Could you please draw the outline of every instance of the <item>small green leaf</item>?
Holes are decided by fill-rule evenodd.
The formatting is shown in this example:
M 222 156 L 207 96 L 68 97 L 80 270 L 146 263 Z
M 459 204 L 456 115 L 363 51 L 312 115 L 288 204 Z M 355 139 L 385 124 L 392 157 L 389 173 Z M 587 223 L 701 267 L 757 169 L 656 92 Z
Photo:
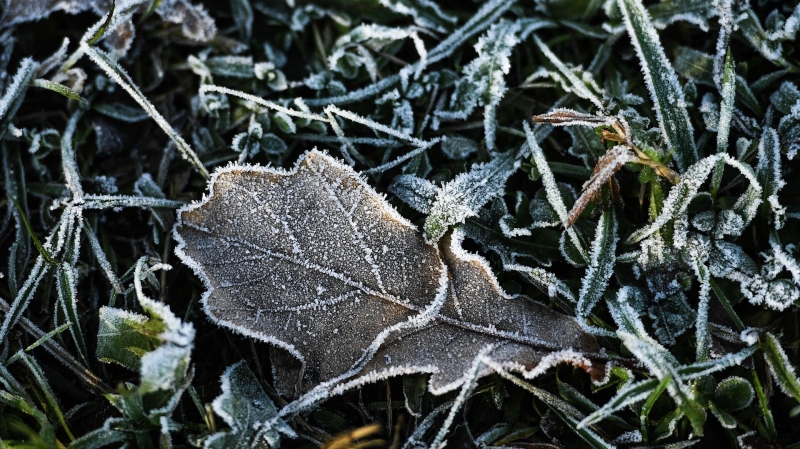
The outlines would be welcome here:
M 755 392 L 751 384 L 746 379 L 736 376 L 732 376 L 725 379 L 718 384 L 714 393 L 714 400 L 717 405 L 728 410 L 735 411 L 743 409 L 751 404 L 755 396 Z
M 713 402 L 709 402 L 709 409 L 712 413 L 719 421 L 722 426 L 727 429 L 733 429 L 737 427 L 737 422 L 734 416 L 727 412 L 717 407 Z
M 232 428 L 227 431 L 214 433 L 208 439 L 204 447 L 210 449 L 239 448 L 260 448 L 264 449 L 280 447 L 280 432 L 293 437 L 295 433 L 284 421 L 279 418 L 277 410 L 271 399 L 266 393 L 258 380 L 242 361 L 227 368 L 221 377 L 222 389 L 222 394 L 213 401 L 212 406 L 215 413 L 221 417 Z
M 141 364 L 140 359 L 145 353 L 152 351 L 161 345 L 161 340 L 158 336 L 165 328 L 164 324 L 158 320 L 149 319 L 145 316 L 123 310 L 110 307 L 102 307 L 99 311 L 99 327 L 97 337 L 96 357 L 100 360 L 107 363 L 116 363 L 133 370 L 138 370 Z

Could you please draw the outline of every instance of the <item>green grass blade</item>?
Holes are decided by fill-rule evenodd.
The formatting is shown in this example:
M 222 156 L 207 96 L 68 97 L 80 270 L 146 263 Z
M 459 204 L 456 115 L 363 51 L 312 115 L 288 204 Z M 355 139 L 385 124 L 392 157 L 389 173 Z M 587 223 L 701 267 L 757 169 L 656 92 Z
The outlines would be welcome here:
M 111 23 L 114 14 L 116 3 L 115 5 L 115 0 L 112 0 L 110 8 L 107 14 L 106 19 L 97 31 L 87 42 L 90 45 L 96 43 L 104 34 L 108 28 Z
M 675 149 L 675 157 L 680 171 L 684 171 L 698 159 L 693 136 L 694 132 L 686 107 L 683 91 L 679 83 L 674 69 L 667 58 L 651 20 L 641 1 L 642 0 L 618 0 L 619 9 L 623 12 L 626 27 L 639 57 L 647 86 L 650 92 L 661 131 L 668 145 Z
M 87 101 L 79 95 L 79 94 L 69 87 L 62 84 L 47 80 L 43 79 L 36 79 L 31 82 L 32 86 L 43 88 L 60 94 L 70 99 L 83 102 L 85 103 Z
M 771 373 L 783 392 L 800 402 L 800 380 L 798 380 L 795 370 L 788 359 L 788 357 L 775 336 L 770 333 L 765 333 L 759 340 Z
M 36 235 L 22 208 L 16 199 L 10 197 L 10 198 L 17 210 L 26 230 L 31 238 L 35 246 L 45 261 L 51 265 L 56 265 L 57 262 L 43 245 Z
M 76 440 L 67 424 L 63 413 L 57 401 L 54 393 L 41 368 L 36 361 L 23 352 L 19 353 L 23 355 L 20 358 L 43 393 L 48 404 L 55 414 L 71 441 Z
M 734 107 L 736 80 L 734 62 L 729 48 L 726 55 L 722 84 L 722 101 L 720 107 L 720 117 L 718 126 L 717 143 L 717 152 L 722 153 L 727 152 L 729 141 L 730 128 L 733 115 Z M 719 189 L 722 178 L 724 162 L 718 161 L 712 176 L 712 181 L 711 194 L 715 199 Z
M 591 255 L 589 266 L 583 279 L 577 306 L 577 317 L 581 327 L 588 332 L 598 335 L 615 336 L 613 332 L 590 325 L 587 321 L 594 307 L 602 298 L 608 286 L 616 260 L 615 252 L 617 241 L 617 222 L 613 210 L 603 213 L 598 223 L 594 240 L 592 244 Z

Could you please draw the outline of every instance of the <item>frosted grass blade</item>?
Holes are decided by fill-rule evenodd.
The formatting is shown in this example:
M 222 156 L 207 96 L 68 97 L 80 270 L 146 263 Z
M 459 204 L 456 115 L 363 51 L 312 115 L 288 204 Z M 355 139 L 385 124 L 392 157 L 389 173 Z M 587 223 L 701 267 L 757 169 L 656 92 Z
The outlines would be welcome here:
M 26 58 L 21 61 L 20 66 L 11 83 L 6 90 L 2 98 L 0 98 L 0 139 L 4 136 L 10 122 L 20 105 L 30 82 L 35 78 L 39 65 L 32 58 Z
M 726 55 L 721 87 L 722 99 L 720 107 L 720 113 L 718 126 L 717 143 L 717 153 L 723 153 L 727 152 L 729 142 L 730 128 L 734 110 L 734 106 L 736 81 L 734 62 L 729 48 Z M 718 192 L 722 177 L 724 165 L 723 161 L 718 161 L 713 173 L 711 191 L 713 197 Z
M 567 67 L 547 46 L 537 35 L 533 35 L 533 39 L 538 48 L 568 81 L 573 93 L 582 98 L 588 100 L 596 106 L 601 111 L 605 110 L 603 104 L 599 97 L 587 87 L 586 83 L 577 77 L 574 72 Z
M 104 52 L 94 48 L 82 41 L 81 47 L 89 57 L 123 88 L 155 121 L 174 142 L 179 150 L 183 155 L 198 171 L 205 179 L 209 178 L 209 173 L 192 148 L 172 127 L 149 100 L 144 95 L 125 71 Z
M 608 285 L 616 261 L 615 252 L 617 240 L 617 223 L 613 210 L 603 213 L 597 225 L 595 238 L 592 244 L 591 255 L 589 266 L 583 279 L 577 306 L 577 315 L 578 321 L 582 328 L 588 332 L 598 335 L 615 336 L 613 332 L 593 326 L 587 323 L 587 319 L 592 309 L 603 296 Z
M 783 392 L 789 396 L 793 397 L 796 401 L 800 402 L 800 384 L 794 367 L 789 360 L 787 355 L 775 336 L 770 333 L 765 333 L 759 340 L 771 373 Z
M 675 157 L 680 171 L 684 171 L 698 159 L 697 151 L 694 143 L 693 128 L 686 107 L 683 91 L 679 83 L 674 69 L 668 60 L 649 16 L 640 0 L 617 0 L 619 7 L 623 14 L 626 27 L 639 57 L 647 86 L 650 92 L 661 131 L 668 145 L 675 149 Z
M 559 190 L 552 172 L 549 167 L 542 151 L 537 142 L 537 137 L 526 121 L 523 125 L 527 136 L 527 144 L 532 154 L 532 158 L 541 174 L 542 182 L 545 188 L 548 200 L 553 208 L 556 212 L 570 239 L 573 244 L 580 252 L 584 260 L 588 261 L 589 257 L 577 233 L 573 228 L 568 226 L 568 211 Z
M 79 94 L 69 87 L 62 84 L 47 80 L 43 79 L 37 79 L 32 81 L 31 85 L 37 87 L 43 88 L 60 94 L 66 97 L 77 101 L 86 102 Z

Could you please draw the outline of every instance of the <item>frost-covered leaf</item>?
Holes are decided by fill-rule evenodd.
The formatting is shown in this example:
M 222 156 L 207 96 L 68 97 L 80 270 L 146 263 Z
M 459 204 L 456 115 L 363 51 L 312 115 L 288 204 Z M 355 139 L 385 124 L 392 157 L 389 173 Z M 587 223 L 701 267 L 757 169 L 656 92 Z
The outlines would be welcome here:
M 441 145 L 442 150 L 449 159 L 456 160 L 460 160 L 464 159 L 473 153 L 477 152 L 478 148 L 478 143 L 462 136 L 454 135 L 450 136 L 445 136 L 442 138 Z
M 450 226 L 462 222 L 468 217 L 475 216 L 483 205 L 492 199 L 503 194 L 506 181 L 520 167 L 520 161 L 516 159 L 514 150 L 500 154 L 496 154 L 490 162 L 474 165 L 469 172 L 462 173 L 439 189 L 435 200 L 431 206 L 429 214 L 424 226 L 425 238 L 431 241 L 436 241 L 444 235 Z
M 755 392 L 750 382 L 743 378 L 736 376 L 731 376 L 721 381 L 716 387 L 714 393 L 714 400 L 716 404 L 728 410 L 737 411 L 746 408 L 753 400 L 755 396 Z
M 785 81 L 770 97 L 771 104 L 782 113 L 787 114 L 791 114 L 793 109 L 800 101 L 800 91 L 792 82 Z
M 215 399 L 212 404 L 214 412 L 218 415 L 232 428 L 228 431 L 215 433 L 209 436 L 203 446 L 207 449 L 221 449 L 272 448 L 279 447 L 280 441 L 279 431 L 290 436 L 295 436 L 294 431 L 281 419 L 271 420 L 277 417 L 277 409 L 254 375 L 243 362 L 239 362 L 226 369 L 221 378 L 221 386 L 222 394 Z
M 432 206 L 441 192 L 441 188 L 436 186 L 431 182 L 413 175 L 406 174 L 395 177 L 392 183 L 389 187 L 389 191 L 395 195 L 406 204 L 418 211 L 425 214 L 430 214 Z
M 800 296 L 800 267 L 797 261 L 788 250 L 783 248 L 776 240 L 770 239 L 770 251 L 766 251 L 760 254 L 765 260 L 760 270 L 755 263 L 744 251 L 740 246 L 729 242 L 717 242 L 712 250 L 709 267 L 713 276 L 728 279 L 739 283 L 741 294 L 753 304 L 765 304 L 770 307 L 779 310 L 783 310 L 792 305 Z M 788 277 L 783 273 L 788 273 Z
M 690 306 L 685 295 L 681 292 L 677 292 L 659 301 L 654 301 L 647 310 L 649 316 L 653 321 L 654 334 L 659 342 L 669 345 L 674 344 L 678 337 L 688 330 L 697 315 L 695 310 Z
M 155 11 L 163 20 L 181 25 L 182 32 L 184 36 L 192 40 L 202 42 L 207 42 L 214 38 L 217 31 L 215 22 L 202 7 L 191 4 L 189 0 L 161 0 Z
M 243 334 L 275 344 L 287 351 L 274 357 L 279 387 L 285 392 L 306 391 L 325 381 L 334 381 L 361 374 L 365 383 L 399 373 L 432 372 L 431 390 L 444 393 L 461 385 L 470 362 L 486 344 L 498 344 L 491 357 L 516 368 L 533 367 L 549 352 L 571 347 L 583 351 L 595 351 L 595 343 L 571 320 L 525 298 L 503 293 L 485 260 L 462 250 L 460 233 L 441 240 L 440 249 L 426 242 L 417 230 L 348 167 L 315 150 L 302 158 L 292 172 L 256 167 L 230 167 L 216 171 L 206 200 L 183 209 L 174 235 L 179 243 L 177 254 L 201 277 L 207 288 L 202 300 L 205 310 L 214 321 Z M 303 362 L 299 372 L 293 358 Z
M 107 363 L 114 362 L 133 370 L 138 370 L 140 366 L 140 359 L 144 354 L 153 350 L 159 346 L 161 341 L 157 336 L 163 329 L 164 324 L 158 318 L 148 319 L 146 316 L 127 311 L 110 307 L 104 307 L 99 310 L 99 327 L 97 337 L 97 345 L 96 354 L 99 360 Z
M 637 52 L 654 106 L 659 126 L 668 145 L 675 149 L 675 158 L 681 171 L 685 170 L 699 158 L 695 146 L 693 128 L 687 112 L 683 91 L 672 66 L 667 59 L 663 48 L 641 0 L 618 0 L 619 7 L 623 13 L 626 26 L 632 42 Z
M 792 68 L 792 64 L 783 56 L 783 41 L 793 41 L 800 26 L 800 5 L 795 7 L 789 19 L 778 21 L 773 21 L 774 28 L 770 30 L 765 30 L 755 12 L 748 4 L 743 10 L 736 23 L 740 32 L 761 55 L 768 60 L 780 66 Z M 778 18 L 774 14 L 770 17 Z

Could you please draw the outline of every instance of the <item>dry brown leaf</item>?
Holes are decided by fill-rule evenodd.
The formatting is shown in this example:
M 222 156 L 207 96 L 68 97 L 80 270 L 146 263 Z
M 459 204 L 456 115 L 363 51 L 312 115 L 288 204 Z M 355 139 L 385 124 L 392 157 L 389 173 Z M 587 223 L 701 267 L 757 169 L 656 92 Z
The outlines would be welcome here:
M 348 166 L 314 150 L 301 159 L 293 170 L 232 166 L 217 171 L 211 180 L 209 196 L 181 211 L 174 235 L 179 243 L 177 253 L 207 285 L 202 305 L 212 320 L 237 332 L 280 346 L 294 357 L 281 351 L 274 357 L 277 387 L 288 395 L 307 391 L 321 383 L 360 376 L 366 382 L 402 373 L 431 372 L 431 391 L 441 393 L 458 387 L 476 355 L 489 344 L 495 345 L 490 357 L 509 367 L 522 370 L 536 367 L 546 355 L 550 364 L 564 359 L 581 365 L 588 362 L 577 352 L 596 352 L 596 343 L 575 321 L 529 299 L 503 293 L 484 258 L 463 251 L 459 232 L 442 240 L 439 247 L 426 243 L 421 234 Z

